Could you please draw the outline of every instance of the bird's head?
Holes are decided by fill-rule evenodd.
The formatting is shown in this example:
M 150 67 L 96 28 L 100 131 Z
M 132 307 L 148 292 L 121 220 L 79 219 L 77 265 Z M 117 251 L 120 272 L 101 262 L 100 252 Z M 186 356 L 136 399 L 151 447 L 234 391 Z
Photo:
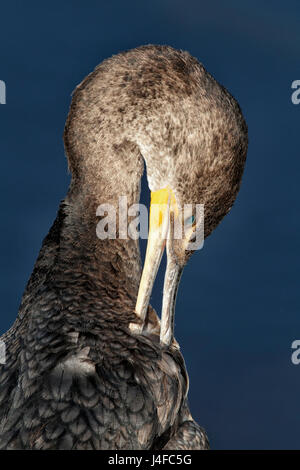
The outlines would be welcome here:
M 102 188 L 109 198 L 137 191 L 142 169 L 142 157 L 146 164 L 148 184 L 151 193 L 150 219 L 147 250 L 136 305 L 136 314 L 144 324 L 153 285 L 165 247 L 167 252 L 167 265 L 164 285 L 161 330 L 161 342 L 167 344 L 172 340 L 175 299 L 181 273 L 187 261 L 232 207 L 239 188 L 247 152 L 247 128 L 238 103 L 205 69 L 200 63 L 187 52 L 179 51 L 167 46 L 153 46 L 149 45 L 121 53 L 105 61 L 76 88 L 65 130 L 65 145 L 72 174 L 73 188 L 77 195 L 84 191 L 88 196 Z M 122 171 L 126 174 L 126 178 L 119 178 Z
M 146 162 L 148 179 L 151 195 L 149 232 L 146 256 L 136 306 L 136 313 L 143 319 L 146 313 L 153 285 L 165 246 L 167 253 L 167 264 L 164 285 L 161 324 L 161 342 L 168 345 L 172 342 L 175 300 L 181 273 L 188 260 L 195 251 L 203 245 L 204 238 L 208 236 L 229 211 L 233 204 L 240 186 L 247 150 L 247 128 L 239 106 L 234 98 L 207 73 L 203 67 L 188 54 L 182 57 L 182 89 L 188 85 L 189 90 L 182 100 L 177 98 L 161 112 L 157 123 L 152 118 L 152 125 L 156 130 L 156 139 L 158 134 L 162 137 L 159 143 L 147 141 L 147 135 L 139 145 Z

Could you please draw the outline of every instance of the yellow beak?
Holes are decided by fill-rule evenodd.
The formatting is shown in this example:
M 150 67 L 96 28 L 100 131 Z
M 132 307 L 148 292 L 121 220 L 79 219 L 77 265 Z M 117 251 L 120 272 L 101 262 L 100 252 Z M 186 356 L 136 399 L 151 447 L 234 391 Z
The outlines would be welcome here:
M 148 240 L 145 259 L 136 305 L 136 314 L 144 323 L 148 307 L 153 286 L 161 260 L 165 246 L 168 233 L 169 223 L 170 201 L 172 194 L 171 188 L 165 188 L 151 193 L 150 215 Z

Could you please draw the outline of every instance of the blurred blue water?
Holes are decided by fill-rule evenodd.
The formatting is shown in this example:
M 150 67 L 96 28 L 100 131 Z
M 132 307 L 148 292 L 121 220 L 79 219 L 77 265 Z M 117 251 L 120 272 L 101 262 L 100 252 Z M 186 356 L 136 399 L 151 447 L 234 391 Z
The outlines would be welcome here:
M 0 55 L 0 78 L 7 84 L 7 104 L 0 106 L 1 231 L 0 236 L 1 267 L 0 274 L 1 305 L 0 334 L 14 322 L 24 286 L 30 274 L 42 240 L 54 219 L 59 201 L 65 196 L 69 181 L 62 142 L 62 133 L 72 90 L 102 59 L 122 50 L 149 43 L 167 44 L 190 51 L 240 102 L 249 127 L 249 153 L 241 191 L 233 210 L 206 242 L 203 250 L 194 256 L 185 270 L 177 302 L 176 335 L 181 345 L 190 375 L 190 402 L 194 417 L 207 429 L 213 448 L 299 448 L 300 410 L 300 366 L 293 366 L 290 360 L 292 340 L 300 338 L 300 297 L 297 283 L 299 271 L 299 131 L 300 107 L 291 103 L 291 82 L 300 78 L 299 62 L 300 44 L 300 2 L 291 0 L 286 8 L 282 2 L 237 1 L 217 2 L 167 0 L 146 2 L 52 1 L 47 7 L 38 1 L 23 2 L 14 0 L 1 6 Z M 160 308 L 162 272 L 153 295 L 153 306 Z

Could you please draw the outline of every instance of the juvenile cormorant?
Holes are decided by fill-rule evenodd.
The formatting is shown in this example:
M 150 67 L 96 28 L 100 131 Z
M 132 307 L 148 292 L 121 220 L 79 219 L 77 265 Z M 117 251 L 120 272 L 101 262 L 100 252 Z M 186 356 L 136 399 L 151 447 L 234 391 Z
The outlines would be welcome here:
M 64 143 L 72 178 L 66 198 L 61 203 L 56 220 L 45 239 L 23 297 L 17 319 L 9 331 L 1 338 L 6 344 L 6 363 L 0 367 L 0 449 L 208 449 L 206 434 L 191 417 L 187 403 L 188 379 L 184 362 L 173 334 L 175 296 L 181 271 L 191 253 L 189 245 L 198 229 L 192 212 L 186 236 L 182 240 L 174 238 L 174 224 L 181 216 L 184 203 L 204 205 L 204 236 L 208 236 L 232 206 L 239 188 L 247 151 L 247 128 L 237 101 L 189 54 L 166 46 L 149 45 L 119 54 L 101 63 L 75 90 L 65 128 Z M 138 240 L 131 238 L 101 239 L 96 235 L 97 209 L 100 204 L 110 204 L 117 208 L 117 233 L 120 195 L 127 197 L 127 208 L 138 201 L 145 161 L 147 177 L 152 196 L 151 211 L 157 201 L 165 204 L 157 221 L 150 215 L 149 240 L 142 278 Z M 148 303 L 165 242 L 167 246 L 167 262 L 161 324 L 155 312 Z

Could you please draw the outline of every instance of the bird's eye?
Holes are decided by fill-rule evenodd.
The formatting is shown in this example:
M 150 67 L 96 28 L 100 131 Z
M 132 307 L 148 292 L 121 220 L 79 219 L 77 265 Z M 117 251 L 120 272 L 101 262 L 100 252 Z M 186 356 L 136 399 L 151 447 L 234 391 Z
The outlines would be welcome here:
M 195 216 L 193 215 L 189 217 L 185 220 L 185 226 L 192 226 L 194 224 L 195 220 Z

